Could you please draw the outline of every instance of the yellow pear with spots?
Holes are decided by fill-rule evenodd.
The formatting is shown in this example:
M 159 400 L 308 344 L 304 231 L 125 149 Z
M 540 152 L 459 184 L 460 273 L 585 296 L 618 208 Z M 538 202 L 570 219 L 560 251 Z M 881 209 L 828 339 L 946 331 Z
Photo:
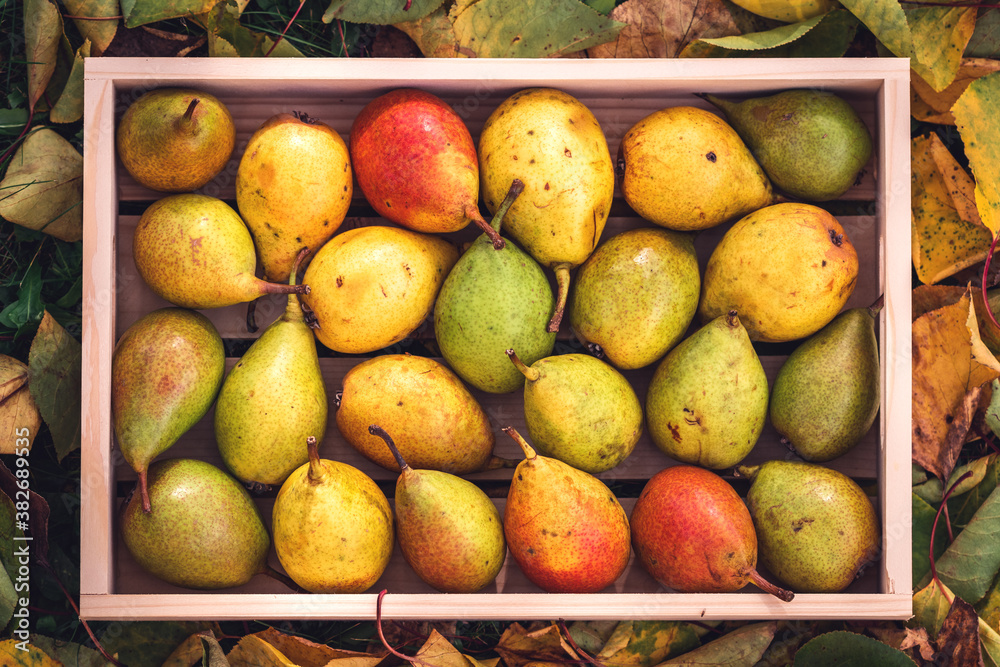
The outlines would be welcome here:
M 480 135 L 479 152 L 481 192 L 487 206 L 493 213 L 500 206 L 514 178 L 524 182 L 524 191 L 508 211 L 503 223 L 504 230 L 541 264 L 554 270 L 559 287 L 555 311 L 548 326 L 549 333 L 558 330 L 568 295 L 570 270 L 586 260 L 598 244 L 609 213 L 614 191 L 614 168 L 603 131 L 593 113 L 577 99 L 565 92 L 548 88 L 533 88 L 517 92 L 502 103 L 488 118 Z

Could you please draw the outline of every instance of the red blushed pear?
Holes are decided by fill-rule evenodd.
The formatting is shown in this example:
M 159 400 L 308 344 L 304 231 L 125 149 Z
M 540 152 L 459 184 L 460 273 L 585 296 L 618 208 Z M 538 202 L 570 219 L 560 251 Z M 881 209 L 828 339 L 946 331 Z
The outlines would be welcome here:
M 422 232 L 451 232 L 459 230 L 474 222 L 491 240 L 495 248 L 502 248 L 505 243 L 478 211 L 479 172 L 476 148 L 470 133 L 462 120 L 447 103 L 434 95 L 417 89 L 398 89 L 372 100 L 355 119 L 350 132 L 349 150 L 358 183 L 365 197 L 380 215 L 407 228 Z
M 721 477 L 703 468 L 682 465 L 664 469 L 648 481 L 635 504 L 630 519 L 633 545 L 640 563 L 660 583 L 682 593 L 734 592 L 751 583 L 786 602 L 793 598 L 793 594 L 766 581 L 756 571 L 757 539 L 750 513 L 735 490 Z

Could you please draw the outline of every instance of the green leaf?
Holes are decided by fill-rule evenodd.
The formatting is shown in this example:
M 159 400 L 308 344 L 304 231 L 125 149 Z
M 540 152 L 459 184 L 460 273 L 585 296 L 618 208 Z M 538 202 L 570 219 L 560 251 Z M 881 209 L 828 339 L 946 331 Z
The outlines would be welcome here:
M 911 626 L 925 628 L 932 639 L 936 637 L 949 611 L 954 594 L 945 585 L 932 581 L 913 595 L 913 617 L 910 622 Z
M 223 2 L 202 16 L 208 34 L 210 55 L 214 57 L 220 56 L 229 57 L 261 57 L 267 55 L 274 43 L 273 39 L 262 33 L 250 30 L 239 22 L 239 8 Z M 287 38 L 282 40 L 270 55 L 274 57 L 304 57 Z
M 798 23 L 785 25 L 768 31 L 720 39 L 704 39 L 693 42 L 682 52 L 681 57 L 759 57 L 764 56 L 777 58 L 820 57 L 839 57 L 843 55 L 853 39 L 859 22 L 846 10 L 835 10 L 821 16 Z M 725 40 L 741 40 L 736 47 L 728 48 L 718 42 Z M 761 43 L 760 47 L 751 47 L 751 43 Z M 774 42 L 779 42 L 772 46 L 767 46 Z
M 0 325 L 16 330 L 15 341 L 24 335 L 33 334 L 42 318 L 44 313 L 44 306 L 41 298 L 42 286 L 41 273 L 42 269 L 40 263 L 34 261 L 21 279 L 18 290 L 18 298 L 6 306 L 0 313 Z
M 31 375 L 29 387 L 41 414 L 51 432 L 57 455 L 60 462 L 68 453 L 80 447 L 81 384 L 81 345 L 73 338 L 46 312 L 29 351 L 29 364 Z
M 994 490 L 979 509 L 966 527 L 956 538 L 937 562 L 936 567 L 939 578 L 957 595 L 971 604 L 976 603 L 984 596 L 1000 570 L 1000 549 L 996 548 L 996 536 L 1000 531 L 1000 491 Z
M 619 667 L 647 667 L 658 664 L 667 659 L 690 650 L 700 644 L 699 639 L 689 624 L 675 621 L 621 621 L 596 658 L 602 663 Z
M 915 589 L 920 581 L 926 576 L 930 569 L 930 560 L 929 555 L 931 530 L 936 513 L 936 509 L 914 493 L 912 497 L 912 582 Z M 935 559 L 936 563 L 947 547 L 947 533 L 943 525 L 939 525 L 939 529 L 935 536 Z
M 176 647 L 191 635 L 210 629 L 216 634 L 220 634 L 217 624 L 205 621 L 171 622 L 136 621 L 125 623 L 110 624 L 99 639 L 102 645 L 110 655 L 118 654 L 119 661 L 131 667 L 161 667 Z
M 949 500 L 949 514 L 953 525 L 964 527 L 970 522 L 978 509 L 997 486 L 1000 481 L 1000 456 L 994 454 L 986 457 L 986 468 L 982 480 L 973 488 L 960 497 Z
M 28 110 L 23 108 L 12 108 L 10 109 L 0 109 L 0 135 L 11 135 L 15 136 L 20 135 L 28 121 Z
M 33 109 L 45 91 L 56 67 L 61 41 L 64 36 L 63 31 L 62 16 L 56 5 L 50 0 L 25 0 L 24 4 L 25 56 L 28 63 L 28 74 L 29 108 Z
M 458 48 L 458 40 L 446 6 L 442 5 L 430 14 L 418 20 L 399 23 L 394 26 L 406 33 L 417 45 L 424 57 L 455 57 L 459 55 Z
M 980 617 L 990 626 L 994 628 L 1000 626 L 1000 576 L 993 583 L 988 592 L 976 606 L 976 610 Z
M 821 15 L 796 23 L 783 25 L 767 31 L 744 35 L 716 38 L 704 38 L 700 41 L 719 47 L 736 50 L 761 50 L 770 49 L 787 44 L 798 39 L 811 30 L 824 19 L 826 15 Z
M 911 33 L 905 14 L 898 0 L 841 0 L 841 3 L 871 31 L 879 41 L 898 57 L 907 58 L 912 57 L 913 45 Z
M 81 667 L 109 667 L 114 664 L 106 660 L 99 652 L 76 643 L 55 639 L 35 633 L 31 637 L 31 644 L 44 651 L 50 657 L 61 662 L 64 666 Z
M 591 654 L 596 654 L 600 652 L 621 622 L 611 621 L 576 621 L 568 626 L 569 635 L 581 649 Z
M 335 20 L 342 20 L 355 23 L 385 25 L 418 20 L 428 15 L 443 4 L 443 0 L 413 0 L 408 10 L 403 9 L 406 5 L 405 0 L 332 0 L 322 19 L 324 23 L 330 23 Z
M 615 0 L 583 0 L 583 2 L 595 10 L 607 16 L 615 7 Z
M 1000 9 L 990 8 L 982 11 L 976 20 L 975 28 L 963 55 L 969 58 L 985 58 L 992 59 L 1000 56 Z
M 913 667 L 915 663 L 904 653 L 872 638 L 851 632 L 837 631 L 820 635 L 803 645 L 795 655 L 794 665 L 799 666 L 817 667 L 853 665 L 878 665 L 882 667 Z
M 68 123 L 75 122 L 81 119 L 83 114 L 84 59 L 90 57 L 91 45 L 89 40 L 85 40 L 75 54 L 71 71 L 68 79 L 58 100 L 51 110 L 49 117 L 53 123 Z
M 665 661 L 662 665 L 677 666 L 682 665 L 698 666 L 707 665 L 726 665 L 734 667 L 751 666 L 759 661 L 772 641 L 778 624 L 773 621 L 743 626 L 702 646 L 671 660 Z
M 980 617 L 979 622 L 979 632 L 985 667 L 997 667 L 1000 663 L 1000 634 L 988 623 Z
M 31 133 L 20 146 L 10 163 L 5 177 L 0 183 L 0 216 L 19 225 L 41 231 L 66 241 L 77 241 L 82 239 L 82 191 L 83 179 L 82 156 L 71 144 L 51 129 L 43 128 Z
M 919 7 L 904 11 L 910 27 L 913 49 L 912 69 L 936 91 L 940 92 L 954 81 L 960 67 L 963 52 L 974 30 L 977 10 L 973 7 Z
M 1000 205 L 1000 180 L 995 177 L 1000 164 L 1000 120 L 995 112 L 1000 104 L 1000 71 L 979 78 L 972 82 L 952 107 L 952 112 L 965 147 L 965 153 L 977 184 L 976 191 L 977 206 L 984 223 L 990 226 L 990 221 L 995 219 L 995 211 Z
M 121 0 L 121 6 L 126 28 L 132 28 L 155 22 L 174 18 L 189 17 L 206 12 L 222 0 Z
M 68 15 L 86 17 L 103 20 L 72 19 L 83 38 L 90 41 L 93 55 L 99 56 L 106 50 L 116 35 L 119 23 L 119 19 L 109 19 L 120 14 L 118 0 L 65 0 Z
M 451 14 L 460 47 L 475 53 L 479 57 L 544 57 L 568 54 L 612 40 L 627 25 L 605 17 L 577 0 L 555 0 L 549 3 L 526 4 L 518 0 L 459 0 L 452 9 Z

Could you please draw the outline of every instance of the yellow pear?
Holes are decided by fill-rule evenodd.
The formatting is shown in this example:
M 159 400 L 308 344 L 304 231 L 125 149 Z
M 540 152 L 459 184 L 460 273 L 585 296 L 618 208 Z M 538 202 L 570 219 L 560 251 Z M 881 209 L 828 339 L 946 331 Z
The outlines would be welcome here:
M 746 214 L 771 203 L 774 195 L 767 177 L 737 133 L 724 121 L 713 113 L 691 106 L 678 106 L 659 110 L 641 120 L 626 132 L 619 149 L 619 173 L 622 191 L 628 204 L 642 217 L 658 225 L 675 230 L 688 231 L 705 229 Z
M 565 92 L 547 88 L 521 90 L 503 102 L 488 118 L 480 135 L 479 152 L 481 191 L 487 207 L 494 213 L 504 199 L 513 180 L 520 179 L 524 184 L 524 191 L 512 205 L 503 221 L 503 229 L 542 265 L 555 271 L 559 289 L 556 306 L 548 331 L 557 332 L 568 294 L 570 270 L 586 260 L 598 244 L 609 213 L 614 191 L 614 168 L 604 135 L 594 115 L 581 102 Z
M 346 216 L 352 198 L 352 172 L 347 148 L 342 138 L 327 125 L 302 113 L 280 113 L 266 120 L 250 139 L 239 166 L 236 182 L 236 198 L 240 213 L 252 234 L 265 275 L 271 282 L 286 279 L 301 248 L 317 249 L 335 233 Z
M 444 239 L 403 229 L 384 226 L 370 226 L 352 229 L 335 236 L 319 250 L 306 271 L 304 282 L 310 284 L 311 292 L 303 301 L 314 314 L 319 326 L 314 332 L 321 343 L 336 352 L 362 354 L 378 350 L 404 339 L 426 319 L 445 278 L 458 258 L 457 248 Z

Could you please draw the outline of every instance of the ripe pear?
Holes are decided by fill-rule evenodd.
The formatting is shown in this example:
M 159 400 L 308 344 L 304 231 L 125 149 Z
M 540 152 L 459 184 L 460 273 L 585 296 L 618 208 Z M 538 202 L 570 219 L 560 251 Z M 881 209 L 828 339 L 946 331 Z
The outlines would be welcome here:
M 285 312 L 264 331 L 226 377 L 219 395 L 214 416 L 214 430 L 220 454 L 228 469 L 243 482 L 264 485 L 280 485 L 290 473 L 308 460 L 308 454 L 301 445 L 310 434 L 322 440 L 327 424 L 328 401 L 317 354 L 315 337 L 305 320 L 296 294 L 288 296 Z M 289 283 L 294 285 L 299 263 L 308 252 L 303 249 L 291 271 Z
M 680 461 L 715 469 L 731 467 L 743 460 L 756 444 L 767 416 L 768 388 L 765 372 L 737 313 L 733 311 L 708 323 L 669 352 L 657 368 L 650 383 L 646 400 L 647 425 L 654 443 L 666 454 Z
M 703 278 L 703 287 L 698 313 L 703 323 L 736 309 L 752 341 L 783 342 L 806 337 L 822 328 L 838 314 L 855 289 L 859 267 L 857 253 L 837 219 L 823 209 L 809 204 L 783 203 L 755 211 L 737 222 L 728 230 L 711 254 Z
M 639 228 L 623 232 L 605 241 L 577 271 L 574 288 L 569 298 L 568 316 L 571 332 L 592 351 L 620 369 L 636 369 L 652 364 L 681 340 L 697 311 L 701 282 L 693 235 L 664 229 Z
M 751 583 L 786 602 L 793 598 L 793 594 L 764 580 L 756 570 L 757 554 L 757 538 L 749 512 L 734 488 L 715 473 L 702 468 L 680 465 L 661 470 L 646 483 L 630 515 L 632 540 L 639 562 L 660 583 L 682 593 L 734 592 Z
M 479 169 L 475 145 L 468 129 L 462 120 L 447 103 L 429 92 L 404 87 L 382 95 L 367 104 L 354 120 L 350 134 L 350 153 L 356 166 L 358 183 L 367 200 L 380 215 L 407 228 L 422 232 L 454 232 L 474 221 L 499 249 L 504 243 L 479 212 Z
M 352 173 L 347 147 L 340 135 L 327 125 L 303 113 L 280 113 L 266 120 L 251 137 L 240 162 L 236 179 L 236 199 L 239 211 L 252 234 L 266 280 L 277 281 L 287 278 L 301 248 L 318 249 L 337 231 L 346 216 L 352 197 Z
M 356 468 L 343 463 L 319 458 L 316 438 L 310 436 L 307 441 L 309 463 L 298 468 L 286 479 L 278 493 L 272 512 L 272 527 L 275 550 L 283 568 L 296 584 L 313 593 L 361 593 L 371 587 L 387 567 L 393 548 L 393 518 L 387 499 L 374 481 Z
M 434 310 L 435 336 L 443 357 L 459 376 L 478 389 L 492 393 L 509 393 L 524 386 L 524 377 L 507 359 L 505 350 L 514 347 L 528 365 L 552 353 L 556 334 L 545 330 L 554 308 L 553 292 L 540 266 L 514 243 L 508 243 L 497 251 L 485 235 L 481 235 L 464 253 L 444 282 Z M 510 203 L 519 195 L 522 185 L 515 179 L 506 199 L 493 217 L 492 223 L 499 232 Z
M 164 308 L 145 315 L 129 327 L 116 345 L 112 358 L 111 409 L 118 446 L 127 462 L 138 473 L 141 504 L 146 513 L 151 512 L 151 501 L 147 488 L 147 468 L 153 459 L 171 446 L 208 412 L 220 389 L 225 371 L 225 354 L 222 339 L 212 323 L 203 314 L 179 308 Z
M 842 591 L 859 575 L 861 570 L 878 559 L 881 545 L 879 523 L 872 503 L 858 484 L 842 473 L 816 464 L 788 461 L 769 461 L 759 466 L 739 467 L 737 473 L 753 480 L 747 496 L 747 505 L 756 527 L 761 562 L 781 581 L 797 592 L 814 593 L 832 593 Z
M 771 392 L 770 417 L 774 426 L 802 458 L 815 462 L 829 461 L 847 452 L 859 442 L 872 426 L 879 408 L 880 392 L 879 351 L 874 329 L 875 319 L 881 307 L 880 302 L 869 308 L 856 308 L 845 311 L 794 350 L 780 368 Z
M 607 363 L 585 354 L 565 354 L 546 357 L 527 367 L 511 348 L 506 354 L 526 379 L 524 390 L 524 414 L 529 435 L 539 453 L 559 460 L 581 470 L 594 474 L 606 471 L 618 465 L 632 452 L 642 432 L 643 414 L 638 398 L 628 380 Z
M 369 432 L 385 440 L 401 471 L 395 489 L 396 536 L 404 557 L 421 579 L 443 593 L 474 593 L 495 580 L 505 560 L 506 546 L 500 513 L 487 495 L 477 486 L 455 475 L 441 471 L 414 469 L 408 465 L 385 430 L 373 425 Z
M 528 579 L 548 593 L 584 593 L 600 591 L 613 583 L 624 571 L 630 556 L 630 536 L 627 516 L 614 494 L 597 478 L 555 459 L 539 455 L 512 427 L 505 427 L 504 431 L 517 441 L 527 457 L 517 466 L 511 483 L 503 516 L 504 532 L 511 553 Z
M 506 461 L 493 455 L 495 440 L 489 419 L 479 404 L 454 373 L 434 359 L 408 355 L 393 354 L 373 357 L 350 369 L 344 377 L 336 420 L 340 432 L 355 449 L 377 464 L 389 470 L 399 471 L 398 463 L 383 441 L 369 432 L 369 425 L 373 422 L 392 428 L 398 449 L 414 468 L 444 471 L 458 475 L 504 466 Z
M 251 301 L 265 294 L 307 293 L 308 285 L 290 285 L 265 282 L 255 276 L 256 256 L 251 236 L 240 216 L 221 199 L 198 194 L 179 194 L 165 197 L 150 205 L 139 219 L 133 242 L 133 257 L 139 273 L 156 294 L 173 304 L 189 308 L 216 308 Z
M 228 108 L 215 97 L 203 91 L 185 88 L 163 88 L 147 92 L 133 102 L 126 110 L 119 123 L 116 136 L 117 151 L 123 165 L 137 182 L 154 190 L 166 192 L 189 192 L 204 186 L 223 169 L 231 157 L 235 144 L 235 126 Z
M 302 299 L 320 324 L 314 334 L 325 346 L 337 352 L 362 354 L 378 350 L 404 339 L 418 327 L 430 314 L 440 287 L 458 257 L 457 249 L 449 242 L 437 237 L 388 226 L 369 226 L 348 230 L 334 237 L 319 250 L 305 273 L 304 282 L 313 286 L 313 291 Z
M 122 538 L 129 551 L 141 567 L 158 578 L 178 586 L 199 589 L 219 589 L 244 585 L 255 575 L 268 572 L 267 559 L 270 540 L 259 510 L 245 489 L 223 471 L 207 462 L 190 459 L 169 459 L 154 463 L 148 471 L 149 494 L 157 510 L 151 514 L 142 510 L 141 501 L 134 494 L 125 505 L 120 520 Z
M 660 226 L 682 231 L 703 230 L 741 216 L 773 202 L 773 193 L 768 179 L 736 132 L 723 120 L 711 112 L 688 106 L 676 106 L 657 111 L 641 120 L 627 131 L 620 144 L 618 170 L 622 191 L 628 204 L 642 217 Z
M 550 332 L 558 331 L 569 291 L 570 271 L 588 258 L 598 244 L 609 214 L 614 190 L 614 168 L 604 135 L 594 115 L 579 100 L 564 92 L 546 87 L 521 90 L 508 98 L 489 116 L 480 135 L 479 150 L 482 195 L 488 208 L 496 212 L 514 178 L 524 182 L 524 192 L 511 207 L 504 224 L 505 231 L 543 266 L 554 270 L 558 285 L 556 306 L 548 326 Z
M 730 123 L 745 142 L 775 186 L 792 197 L 809 201 L 825 201 L 835 199 L 846 192 L 855 182 L 858 174 L 871 157 L 873 146 L 870 132 L 853 107 L 838 95 L 828 91 L 799 89 L 737 102 L 730 101 L 711 95 L 700 95 L 724 112 Z

